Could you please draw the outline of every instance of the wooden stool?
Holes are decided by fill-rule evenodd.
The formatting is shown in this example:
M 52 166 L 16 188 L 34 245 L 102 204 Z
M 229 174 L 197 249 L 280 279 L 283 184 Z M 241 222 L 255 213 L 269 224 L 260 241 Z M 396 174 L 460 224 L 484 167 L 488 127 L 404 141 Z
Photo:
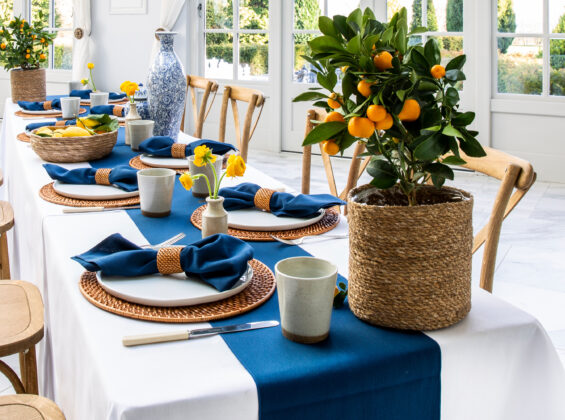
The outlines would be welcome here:
M 39 290 L 30 283 L 22 281 L 2 280 L 0 284 L 0 357 L 19 353 L 21 375 L 22 381 L 18 378 L 17 374 L 4 362 L 0 360 L 0 371 L 7 377 L 18 394 L 38 394 L 38 386 L 35 346 L 43 337 L 44 333 L 43 303 Z
M 0 396 L 0 418 L 6 420 L 66 420 L 63 414 L 54 402 L 46 398 L 35 395 L 9 395 L 5 396 Z
M 1 279 L 10 279 L 10 273 L 9 258 L 7 237 L 6 232 L 14 226 L 14 214 L 11 205 L 5 201 L 0 201 L 0 273 Z

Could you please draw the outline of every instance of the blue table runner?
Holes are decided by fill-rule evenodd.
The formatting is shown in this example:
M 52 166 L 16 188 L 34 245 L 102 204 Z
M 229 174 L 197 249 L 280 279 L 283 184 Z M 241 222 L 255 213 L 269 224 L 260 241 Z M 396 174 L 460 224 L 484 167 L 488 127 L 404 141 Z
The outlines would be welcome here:
M 422 333 L 411 333 L 375 327 L 361 321 L 346 306 L 333 311 L 329 338 L 321 343 L 313 345 L 298 344 L 283 338 L 280 327 L 221 336 L 254 380 L 258 391 L 260 419 L 337 419 L 436 420 L 440 419 L 440 393 L 441 352 L 438 343 Z M 192 211 L 206 202 L 194 197 L 176 181 L 174 191 L 171 215 L 164 218 L 149 218 L 142 216 L 140 210 L 127 210 L 128 214 L 150 243 L 158 243 L 180 232 L 188 235 L 178 244 L 188 244 L 201 238 L 201 232 L 190 223 Z M 299 247 L 272 242 L 250 242 L 254 249 L 256 258 L 274 270 L 275 263 L 287 257 L 310 255 Z M 267 302 L 255 310 L 233 318 L 211 323 L 216 326 L 245 322 L 274 319 L 280 320 L 276 292 Z M 89 163 L 95 168 L 109 168 L 126 163 L 137 154 L 124 144 L 124 129 L 120 127 L 117 145 L 109 157 Z

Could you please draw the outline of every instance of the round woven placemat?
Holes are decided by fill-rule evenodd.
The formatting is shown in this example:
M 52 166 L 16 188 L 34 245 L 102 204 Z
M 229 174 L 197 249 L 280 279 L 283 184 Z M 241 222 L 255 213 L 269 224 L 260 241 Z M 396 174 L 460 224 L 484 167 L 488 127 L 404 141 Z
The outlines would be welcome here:
M 25 118 L 55 118 L 60 117 L 62 116 L 62 112 L 51 114 L 33 114 L 25 113 L 20 110 L 15 112 L 14 115 Z M 79 110 L 79 114 L 82 114 L 86 112 L 86 108 L 80 108 Z
M 238 294 L 223 300 L 199 305 L 175 307 L 164 307 L 148 306 L 129 302 L 111 295 L 102 288 L 96 279 L 96 274 L 92 272 L 83 272 L 79 284 L 80 291 L 89 302 L 102 309 L 125 317 L 150 321 L 172 323 L 181 323 L 204 322 L 232 317 L 249 311 L 263 304 L 274 292 L 276 284 L 275 277 L 270 269 L 263 263 L 254 259 L 249 262 L 253 270 L 253 276 L 248 287 Z
M 228 228 L 228 234 L 243 240 L 252 241 L 275 241 L 270 235 L 276 236 L 282 239 L 296 239 L 304 236 L 315 235 L 319 235 L 327 232 L 335 228 L 339 223 L 340 219 L 338 211 L 333 208 L 326 209 L 325 214 L 320 221 L 314 224 L 304 227 L 296 229 L 277 231 L 253 231 Z M 202 213 L 207 205 L 202 205 L 195 210 L 191 217 L 192 224 L 199 229 L 202 229 Z
M 24 132 L 21 133 L 17 135 L 17 140 L 28 143 L 30 142 L 30 137 Z
M 134 197 L 121 199 L 109 200 L 85 200 L 66 197 L 57 193 L 53 187 L 53 182 L 45 185 L 40 189 L 39 194 L 41 198 L 49 202 L 56 204 L 73 207 L 118 207 L 134 205 L 138 205 L 140 202 L 139 195 Z
M 145 169 L 156 168 L 154 167 L 146 164 L 142 162 L 139 155 L 135 157 L 131 159 L 130 158 L 129 165 L 134 168 L 141 170 L 141 169 Z M 188 167 L 184 169 L 174 169 L 178 174 L 182 174 L 187 171 L 188 171 Z

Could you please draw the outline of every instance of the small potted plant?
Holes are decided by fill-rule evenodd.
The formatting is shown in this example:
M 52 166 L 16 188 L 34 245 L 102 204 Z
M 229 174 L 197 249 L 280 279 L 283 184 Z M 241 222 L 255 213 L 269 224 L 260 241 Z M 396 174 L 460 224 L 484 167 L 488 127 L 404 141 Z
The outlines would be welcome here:
M 327 92 L 315 88 L 298 96 L 294 101 L 312 101 L 329 112 L 326 120 L 319 123 L 304 140 L 304 145 L 325 142 L 324 149 L 331 154 L 339 153 L 358 142 L 363 142 L 371 159 L 366 171 L 373 178 L 370 184 L 353 189 L 348 196 L 350 243 L 349 284 L 349 304 L 356 316 L 374 324 L 405 329 L 426 330 L 444 327 L 459 321 L 470 309 L 471 252 L 472 238 L 472 197 L 466 192 L 443 186 L 445 180 L 455 178 L 451 165 L 465 164 L 465 155 L 477 157 L 486 155 L 476 137 L 478 133 L 468 128 L 474 119 L 474 112 L 460 112 L 458 85 L 466 78 L 462 70 L 466 55 L 457 56 L 443 66 L 439 44 L 432 38 L 424 45 L 409 45 L 410 38 L 427 29 L 421 27 L 409 33 L 406 9 L 402 8 L 388 23 L 378 22 L 370 9 L 357 9 L 348 16 L 320 17 L 319 28 L 323 34 L 308 42 L 312 54 L 304 57 L 316 69 L 318 82 Z M 337 73 L 339 67 L 344 75 L 339 86 Z
M 12 97 L 14 104 L 21 100 L 30 101 L 45 101 L 46 95 L 45 68 L 39 68 L 47 59 L 48 46 L 51 45 L 56 35 L 48 32 L 41 26 L 43 12 L 39 12 L 39 20 L 32 24 L 21 18 L 14 18 L 6 24 L 0 25 L 0 63 L 10 74 Z

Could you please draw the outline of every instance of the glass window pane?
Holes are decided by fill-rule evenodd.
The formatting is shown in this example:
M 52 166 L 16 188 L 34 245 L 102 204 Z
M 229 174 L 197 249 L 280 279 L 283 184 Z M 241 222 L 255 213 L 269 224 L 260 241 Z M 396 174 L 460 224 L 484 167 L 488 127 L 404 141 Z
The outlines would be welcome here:
M 55 28 L 73 28 L 72 5 L 72 0 L 55 0 Z
M 318 19 L 322 12 L 324 1 L 322 0 L 294 0 L 294 29 L 314 30 L 318 29 Z
M 31 12 L 32 22 L 36 22 L 41 21 L 44 27 L 50 27 L 50 21 L 49 12 L 50 4 L 49 6 L 50 0 L 31 0 Z M 42 18 L 40 18 L 40 14 L 42 14 Z
M 539 1 L 525 0 L 498 0 L 498 31 L 505 33 L 541 33 L 543 30 L 543 2 Z
M 565 33 L 565 0 L 549 0 L 549 27 L 551 32 L 556 33 Z
M 462 32 L 464 28 L 463 15 L 463 0 L 434 0 L 433 2 L 437 18 L 439 31 L 454 32 Z
M 297 83 L 316 83 L 316 75 L 312 69 L 312 65 L 303 58 L 302 55 L 307 55 L 308 51 L 308 47 L 307 42 L 312 39 L 318 36 L 317 34 L 294 34 L 294 64 L 293 81 Z
M 255 80 L 264 81 L 268 80 L 268 34 L 240 34 L 239 52 L 240 56 L 239 60 L 238 79 L 243 80 Z
M 233 34 L 217 33 L 206 33 L 206 52 L 205 73 L 205 77 L 223 79 L 233 79 Z
M 207 0 L 206 5 L 206 29 L 231 29 L 233 26 L 233 7 L 232 0 Z
M 327 7 L 326 16 L 332 17 L 335 15 L 342 15 L 347 16 L 354 10 L 359 7 L 360 1 L 356 0 L 351 1 L 335 0 L 327 0 Z
M 2 22 L 6 23 L 9 21 L 13 18 L 13 0 L 3 0 L 1 4 L 0 5 L 0 22 Z
M 54 41 L 54 69 L 72 69 L 72 59 L 73 39 L 73 35 L 72 31 L 58 31 L 57 37 Z
M 240 23 L 239 21 L 240 29 L 262 29 L 267 30 L 269 22 L 269 0 L 240 0 L 239 15 Z
M 557 96 L 565 96 L 565 39 L 550 39 L 550 62 L 551 66 L 550 73 L 550 94 Z
M 499 48 L 498 53 L 498 93 L 511 93 L 537 95 L 542 94 L 542 39 L 536 38 L 516 37 L 518 38 L 498 37 Z

